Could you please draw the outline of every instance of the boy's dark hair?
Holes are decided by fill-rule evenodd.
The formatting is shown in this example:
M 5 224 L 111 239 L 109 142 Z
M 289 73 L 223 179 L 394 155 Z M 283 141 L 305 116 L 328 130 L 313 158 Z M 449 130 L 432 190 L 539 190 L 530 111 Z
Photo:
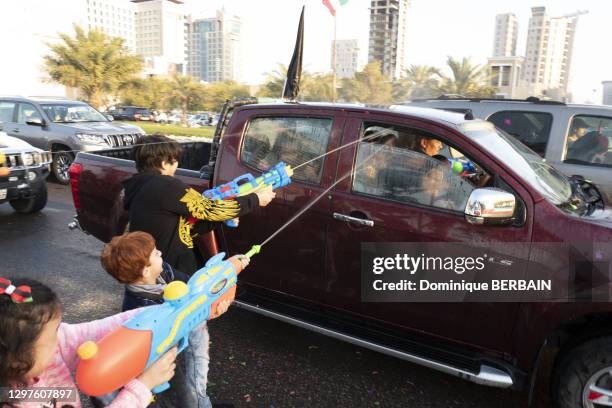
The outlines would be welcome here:
M 155 240 L 150 234 L 141 231 L 137 231 L 114 237 L 103 249 L 101 256 L 101 261 L 102 265 L 107 272 L 121 283 L 127 284 L 131 284 L 141 278 L 143 269 L 149 265 L 149 258 L 151 253 L 155 248 Z
M 179 143 L 161 134 L 154 134 L 149 136 L 145 136 L 140 140 L 138 144 L 134 146 L 133 154 L 137 169 L 140 172 L 148 170 L 160 170 L 163 162 L 172 163 L 178 160 L 180 157 L 182 149 Z
M 31 288 L 33 302 L 23 303 L 14 303 L 8 295 L 0 295 L 0 387 L 8 387 L 16 385 L 26 385 L 26 375 L 34 365 L 34 345 L 41 333 L 45 324 L 62 314 L 62 306 L 58 297 L 49 287 L 33 279 L 14 277 L 8 277 L 12 285 L 17 286 L 26 285 Z

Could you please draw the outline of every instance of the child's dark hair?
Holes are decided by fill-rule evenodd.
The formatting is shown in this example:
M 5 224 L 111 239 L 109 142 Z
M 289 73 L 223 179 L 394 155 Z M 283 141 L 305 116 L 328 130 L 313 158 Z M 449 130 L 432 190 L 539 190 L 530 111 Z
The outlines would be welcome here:
M 34 344 L 40 335 L 45 324 L 61 314 L 62 308 L 59 298 L 49 287 L 35 280 L 26 278 L 8 277 L 12 285 L 17 286 L 26 285 L 31 288 L 33 302 L 23 303 L 14 303 L 9 295 L 4 294 L 0 295 L 0 387 L 7 387 L 17 385 L 25 385 L 26 381 L 25 377 L 34 365 Z
M 148 170 L 160 170 L 163 162 L 172 163 L 178 160 L 181 154 L 181 147 L 179 143 L 161 134 L 154 134 L 150 136 L 144 136 L 133 149 L 133 154 L 137 169 L 140 172 Z

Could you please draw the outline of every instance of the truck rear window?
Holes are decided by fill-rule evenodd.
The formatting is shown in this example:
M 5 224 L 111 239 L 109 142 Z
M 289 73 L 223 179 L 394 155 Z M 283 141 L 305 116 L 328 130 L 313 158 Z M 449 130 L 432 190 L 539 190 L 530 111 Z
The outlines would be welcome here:
M 240 156 L 242 162 L 260 171 L 264 171 L 281 161 L 295 167 L 325 153 L 328 145 L 333 121 L 329 118 L 275 117 L 263 117 L 252 120 L 249 124 L 244 138 Z M 321 180 L 324 159 L 320 158 L 296 170 L 293 177 L 294 179 L 313 184 L 319 184 Z

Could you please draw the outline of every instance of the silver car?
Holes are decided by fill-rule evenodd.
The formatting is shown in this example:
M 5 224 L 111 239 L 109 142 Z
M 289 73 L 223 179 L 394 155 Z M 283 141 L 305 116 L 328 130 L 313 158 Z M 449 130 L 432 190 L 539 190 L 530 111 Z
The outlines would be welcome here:
M 78 151 L 92 151 L 117 147 L 123 147 L 133 145 L 145 132 L 139 127 L 121 123 L 112 123 L 112 117 L 103 115 L 85 102 L 59 98 L 23 97 L 0 97 L 0 122 L 4 122 L 4 131 L 9 135 L 23 140 L 40 149 L 51 151 L 53 158 L 51 169 L 56 179 L 63 184 L 69 184 L 68 169 Z

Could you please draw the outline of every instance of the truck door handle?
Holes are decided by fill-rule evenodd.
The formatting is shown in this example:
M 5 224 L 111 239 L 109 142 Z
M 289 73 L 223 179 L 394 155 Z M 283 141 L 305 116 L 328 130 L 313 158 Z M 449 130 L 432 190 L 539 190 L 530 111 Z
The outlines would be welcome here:
M 372 227 L 374 226 L 374 222 L 373 220 L 355 217 L 349 216 L 347 215 L 334 212 L 333 214 L 333 218 L 337 220 L 353 223 L 362 226 Z
M 20 129 L 19 128 L 15 128 L 14 130 L 13 128 L 13 132 L 18 133 L 20 132 Z

